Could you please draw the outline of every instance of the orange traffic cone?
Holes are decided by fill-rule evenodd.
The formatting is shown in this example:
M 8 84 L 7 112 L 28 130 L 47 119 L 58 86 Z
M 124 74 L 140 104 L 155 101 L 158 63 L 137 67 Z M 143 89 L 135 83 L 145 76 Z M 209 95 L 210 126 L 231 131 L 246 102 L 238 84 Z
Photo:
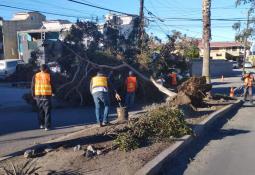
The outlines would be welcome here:
M 228 96 L 233 97 L 234 97 L 234 88 L 232 86 L 230 89 L 230 95 Z
M 222 74 L 221 81 L 224 82 L 224 76 Z

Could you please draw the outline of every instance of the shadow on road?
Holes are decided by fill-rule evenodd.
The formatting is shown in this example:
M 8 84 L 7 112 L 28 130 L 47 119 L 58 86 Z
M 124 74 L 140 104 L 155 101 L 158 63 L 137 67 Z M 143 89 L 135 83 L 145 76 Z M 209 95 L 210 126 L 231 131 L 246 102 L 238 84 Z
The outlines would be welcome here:
M 236 110 L 226 115 L 228 116 L 222 119 L 209 130 L 208 131 L 206 135 L 193 141 L 193 143 L 183 150 L 176 159 L 171 160 L 165 164 L 163 169 L 162 170 L 161 175 L 183 175 L 189 164 L 202 149 L 212 140 L 220 140 L 226 137 L 236 136 L 237 135 L 249 133 L 250 131 L 246 130 L 230 129 L 222 129 L 222 128 L 227 122 L 230 119 L 236 114 L 238 110 Z
M 87 106 L 87 108 L 83 108 L 63 109 L 57 109 L 52 111 L 52 129 L 55 130 L 63 129 L 67 129 L 75 127 L 84 126 L 96 123 L 96 118 L 94 114 L 94 108 L 92 107 L 88 108 Z M 4 115 L 0 117 L 0 136 L 3 136 L 7 134 L 18 133 L 16 132 L 34 131 L 39 130 L 39 127 L 37 118 L 38 114 L 36 112 L 26 111 L 20 111 L 18 112 L 12 111 L 8 112 L 1 113 Z M 110 112 L 109 120 L 113 120 L 116 119 L 116 114 L 114 109 L 113 108 Z
M 218 85 L 231 84 L 228 82 L 212 82 L 211 85 L 213 86 Z

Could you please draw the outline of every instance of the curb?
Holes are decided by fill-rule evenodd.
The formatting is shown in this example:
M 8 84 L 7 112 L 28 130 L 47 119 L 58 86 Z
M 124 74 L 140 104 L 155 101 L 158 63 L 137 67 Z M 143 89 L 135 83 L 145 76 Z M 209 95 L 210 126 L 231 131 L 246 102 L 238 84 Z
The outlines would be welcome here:
M 183 149 L 193 141 L 196 139 L 194 137 L 190 135 L 186 135 L 178 139 L 177 140 L 174 144 L 169 147 L 162 152 L 153 159 L 147 163 L 140 169 L 134 174 L 137 175 L 153 175 L 160 174 L 160 171 L 163 166 L 165 162 L 176 157 Z M 196 137 L 199 137 L 206 133 L 204 131 L 212 126 L 212 125 L 217 119 L 222 117 L 229 112 L 240 107 L 242 103 L 242 101 L 241 100 L 237 100 L 232 104 L 230 104 L 219 110 L 211 114 L 205 119 L 196 126 L 193 130 Z

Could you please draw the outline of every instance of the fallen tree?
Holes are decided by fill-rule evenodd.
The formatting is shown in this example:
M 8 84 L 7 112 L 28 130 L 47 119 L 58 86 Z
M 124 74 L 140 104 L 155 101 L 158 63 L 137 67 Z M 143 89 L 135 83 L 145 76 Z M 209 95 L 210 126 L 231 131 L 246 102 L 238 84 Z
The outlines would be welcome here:
M 204 105 L 204 101 L 203 100 L 206 96 L 207 98 L 207 92 L 209 92 L 211 90 L 212 86 L 211 84 L 207 84 L 206 82 L 206 78 L 204 77 L 191 77 L 191 78 L 184 82 L 180 85 L 177 88 L 178 92 L 177 94 L 173 99 L 169 100 L 170 103 L 174 105 L 179 105 L 190 104 L 195 107 L 200 107 Z
M 103 68 L 106 74 L 108 74 L 112 71 L 115 71 L 114 83 L 118 84 L 118 91 L 124 95 L 123 88 L 128 71 L 131 70 L 135 73 L 139 80 L 140 86 L 138 86 L 137 99 L 144 99 L 147 103 L 148 101 L 157 102 L 162 101 L 166 94 L 172 101 L 178 94 L 161 85 L 157 83 L 154 78 L 159 77 L 160 74 L 168 74 L 171 67 L 177 67 L 183 69 L 187 69 L 184 61 L 184 64 L 179 64 L 180 60 L 185 60 L 179 55 L 174 53 L 177 41 L 179 40 L 177 35 L 169 36 L 169 41 L 165 44 L 161 44 L 156 47 L 151 47 L 148 45 L 155 46 L 153 39 L 146 35 L 147 39 L 146 44 L 140 47 L 137 46 L 137 30 L 140 25 L 134 25 L 134 29 L 130 34 L 128 38 L 118 35 L 119 32 L 110 25 L 103 26 L 106 31 L 103 35 L 99 32 L 95 23 L 91 22 L 85 22 L 77 21 L 76 25 L 73 25 L 69 33 L 63 41 L 59 41 L 62 46 L 62 56 L 56 59 L 62 70 L 62 77 L 53 77 L 57 91 L 56 96 L 72 103 L 73 104 L 88 104 L 93 102 L 89 89 L 89 83 L 92 77 L 96 75 L 96 71 Z M 83 38 L 93 38 L 90 42 L 85 45 Z M 153 53 L 158 52 L 159 55 L 152 58 Z M 59 79 L 64 79 L 65 81 L 60 82 Z M 53 49 L 48 53 L 54 53 Z M 104 45 L 101 48 L 100 44 Z M 117 76 L 122 78 L 117 79 Z
M 79 65 L 77 65 L 76 71 L 72 79 L 58 88 L 57 92 L 65 91 L 66 92 L 64 96 L 65 100 L 66 99 L 74 92 L 78 93 L 78 94 L 80 98 L 80 104 L 83 104 L 84 99 L 83 101 L 82 91 L 80 88 L 82 84 L 85 80 L 89 81 L 91 77 L 89 76 L 92 71 L 95 70 L 101 69 L 116 70 L 126 68 L 134 72 L 141 80 L 152 83 L 159 91 L 165 94 L 171 98 L 171 99 L 175 97 L 177 95 L 176 93 L 169 90 L 160 84 L 159 84 L 151 77 L 149 78 L 130 65 L 123 61 L 121 62 L 123 63 L 115 66 L 105 65 L 101 65 L 93 62 L 86 58 L 84 58 L 79 55 L 73 50 L 63 43 L 62 43 L 64 47 L 65 47 L 76 56 L 76 59 L 83 63 Z

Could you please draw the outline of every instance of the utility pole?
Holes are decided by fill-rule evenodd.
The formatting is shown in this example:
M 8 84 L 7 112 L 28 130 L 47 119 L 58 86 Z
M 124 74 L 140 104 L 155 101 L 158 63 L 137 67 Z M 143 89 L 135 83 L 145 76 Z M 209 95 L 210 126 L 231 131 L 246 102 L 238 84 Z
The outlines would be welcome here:
M 202 7 L 203 25 L 203 36 L 202 40 L 203 46 L 203 60 L 202 75 L 206 77 L 207 83 L 209 84 L 211 83 L 210 74 L 210 48 L 211 30 L 211 0 L 203 0 L 202 3 Z
M 144 37 L 144 0 L 140 0 L 140 11 L 139 16 L 140 20 L 139 27 L 139 35 L 138 33 L 139 37 L 138 35 L 139 39 L 139 47 L 142 48 Z
M 243 74 L 245 71 L 245 66 L 244 66 L 246 61 L 247 53 L 246 55 L 247 47 L 248 34 L 250 19 L 250 14 L 251 14 L 250 10 L 248 10 L 247 15 L 247 20 L 246 29 L 244 35 L 244 50 L 243 65 Z

